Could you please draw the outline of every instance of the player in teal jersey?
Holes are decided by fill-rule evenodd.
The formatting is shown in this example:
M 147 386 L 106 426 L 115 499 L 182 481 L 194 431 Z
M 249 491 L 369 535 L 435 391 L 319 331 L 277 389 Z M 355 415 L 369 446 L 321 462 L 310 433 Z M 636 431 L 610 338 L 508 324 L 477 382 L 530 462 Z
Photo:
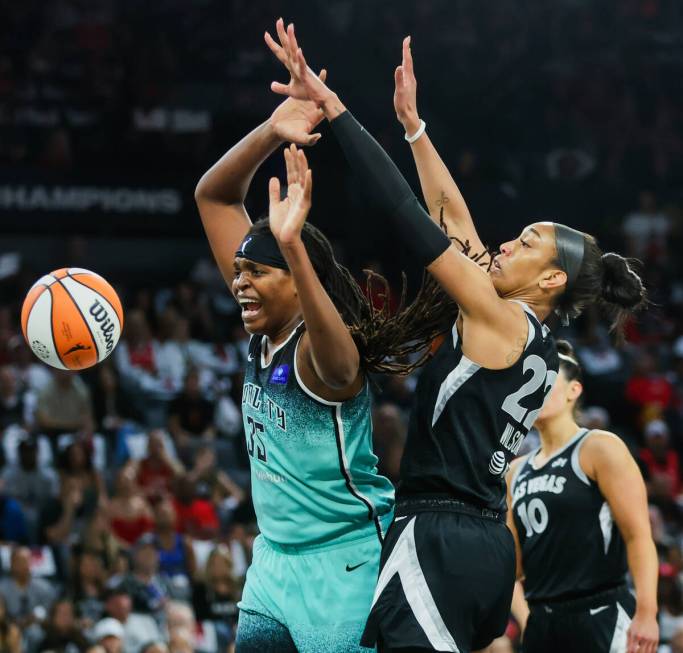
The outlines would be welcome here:
M 245 328 L 251 333 L 242 404 L 247 444 L 252 470 L 252 495 L 261 534 L 256 540 L 242 600 L 237 639 L 237 653 L 276 651 L 356 651 L 373 598 L 383 534 L 392 519 L 394 497 L 391 482 L 378 474 L 371 440 L 370 397 L 366 373 L 376 371 L 402 372 L 408 368 L 394 361 L 403 354 L 422 349 L 453 322 L 452 306 L 440 296 L 435 285 L 422 289 L 415 302 L 395 316 L 374 309 L 346 269 L 335 261 L 330 242 L 306 221 L 311 202 L 312 179 L 304 154 L 295 147 L 285 150 L 288 190 L 282 201 L 278 179 L 270 179 L 270 218 L 252 225 L 242 202 L 257 167 L 285 140 L 312 145 L 320 136 L 310 133 L 322 116 L 312 103 L 288 99 L 276 110 L 271 119 L 245 137 L 206 173 L 197 187 L 196 197 L 204 227 L 218 265 L 240 304 Z

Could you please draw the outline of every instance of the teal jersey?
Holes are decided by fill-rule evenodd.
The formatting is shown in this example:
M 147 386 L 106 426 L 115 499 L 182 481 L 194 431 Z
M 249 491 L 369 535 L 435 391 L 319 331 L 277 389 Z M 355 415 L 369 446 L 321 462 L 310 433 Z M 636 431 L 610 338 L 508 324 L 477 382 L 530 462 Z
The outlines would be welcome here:
M 262 350 L 264 336 L 252 336 L 243 386 L 242 407 L 246 439 L 251 466 L 252 497 L 260 531 L 269 541 L 283 545 L 302 546 L 351 540 L 366 535 L 369 529 L 376 529 L 381 538 L 383 518 L 393 510 L 394 494 L 392 482 L 377 473 L 377 457 L 373 454 L 370 397 L 368 382 L 357 396 L 344 402 L 331 402 L 316 396 L 301 381 L 296 364 L 297 347 L 305 329 L 303 323 L 273 353 L 270 363 L 266 365 Z

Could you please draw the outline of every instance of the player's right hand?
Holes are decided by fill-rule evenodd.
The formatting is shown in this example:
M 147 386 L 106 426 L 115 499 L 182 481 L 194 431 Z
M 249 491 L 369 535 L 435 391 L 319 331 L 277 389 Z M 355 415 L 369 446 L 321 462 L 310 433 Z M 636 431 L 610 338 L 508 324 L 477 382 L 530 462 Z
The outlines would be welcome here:
M 418 130 L 420 123 L 416 104 L 417 82 L 414 73 L 412 56 L 410 48 L 411 37 L 409 36 L 403 39 L 402 54 L 402 64 L 395 69 L 395 82 L 394 105 L 397 117 L 408 134 L 412 135 Z

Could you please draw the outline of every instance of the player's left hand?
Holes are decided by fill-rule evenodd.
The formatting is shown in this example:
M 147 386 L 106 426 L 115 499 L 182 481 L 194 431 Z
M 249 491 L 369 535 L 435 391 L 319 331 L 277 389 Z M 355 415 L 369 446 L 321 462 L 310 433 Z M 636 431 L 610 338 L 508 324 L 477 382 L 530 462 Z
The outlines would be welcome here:
M 320 133 L 312 133 L 313 129 L 323 120 L 323 112 L 313 102 L 288 98 L 274 110 L 269 121 L 275 133 L 281 140 L 299 145 L 314 145 L 321 137 Z M 325 82 L 328 73 L 324 68 L 320 73 L 319 78 Z
M 287 198 L 280 199 L 280 182 L 277 177 L 270 178 L 269 187 L 270 204 L 269 213 L 269 222 L 271 231 L 280 245 L 290 244 L 296 241 L 299 237 L 311 206 L 312 184 L 312 173 L 308 166 L 305 153 L 293 144 L 284 151 L 287 173 Z
M 302 51 L 298 44 L 295 33 L 294 25 L 290 23 L 285 31 L 283 19 L 281 17 L 276 23 L 276 27 L 279 43 L 274 40 L 269 33 L 265 32 L 264 38 L 268 46 L 278 59 L 288 70 L 291 78 L 288 84 L 277 82 L 271 83 L 271 90 L 276 93 L 288 96 L 295 99 L 313 101 L 319 108 L 334 94 L 326 85 L 323 79 L 319 77 L 308 67 Z
M 636 611 L 627 634 L 627 646 L 626 653 L 656 653 L 659 639 L 659 630 L 657 620 L 655 615 L 641 615 Z

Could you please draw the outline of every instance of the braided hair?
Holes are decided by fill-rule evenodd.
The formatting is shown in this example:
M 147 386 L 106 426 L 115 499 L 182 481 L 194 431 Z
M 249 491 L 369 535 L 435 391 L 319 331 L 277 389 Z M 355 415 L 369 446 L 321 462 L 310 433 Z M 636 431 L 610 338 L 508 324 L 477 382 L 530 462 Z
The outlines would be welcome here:
M 407 277 L 402 273 L 402 286 L 398 308 L 392 312 L 389 283 L 384 276 L 366 269 L 366 293 L 348 269 L 337 261 L 330 242 L 319 229 L 307 222 L 302 229 L 301 238 L 311 262 L 322 285 L 348 327 L 359 352 L 362 370 L 367 373 L 384 373 L 406 375 L 425 363 L 430 355 L 430 347 L 435 340 L 451 328 L 458 314 L 457 304 L 446 294 L 432 276 L 425 272 L 418 292 L 413 301 L 407 304 Z M 458 243 L 465 254 L 482 266 L 488 251 L 470 256 L 470 243 L 451 238 Z M 268 218 L 262 218 L 250 227 L 250 235 L 270 231 Z M 378 287 L 379 306 L 375 306 L 370 298 Z M 407 355 L 421 353 L 413 363 L 404 362 Z M 445 231 L 442 216 L 441 223 Z

